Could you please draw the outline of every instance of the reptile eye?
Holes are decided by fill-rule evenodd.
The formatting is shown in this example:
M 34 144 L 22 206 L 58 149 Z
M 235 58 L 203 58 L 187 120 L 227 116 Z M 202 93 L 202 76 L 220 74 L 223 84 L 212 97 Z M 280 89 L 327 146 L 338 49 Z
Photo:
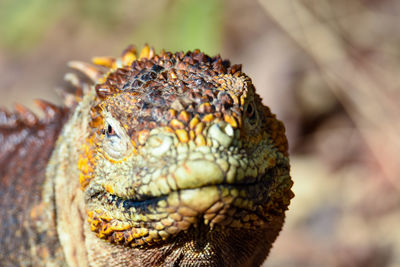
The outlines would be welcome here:
M 256 111 L 254 105 L 253 101 L 252 103 L 251 101 L 247 106 L 246 111 L 246 115 L 250 120 L 254 121 L 256 118 Z
M 108 124 L 106 132 L 106 135 L 109 137 L 114 136 L 116 135 L 115 131 L 111 125 L 109 124 Z
M 102 153 L 107 157 L 105 158 L 120 159 L 128 155 L 132 150 L 131 144 L 131 140 L 124 129 L 120 124 L 120 123 L 111 117 L 107 117 L 104 126 L 103 131 L 105 136 L 102 140 L 101 144 L 103 152 Z

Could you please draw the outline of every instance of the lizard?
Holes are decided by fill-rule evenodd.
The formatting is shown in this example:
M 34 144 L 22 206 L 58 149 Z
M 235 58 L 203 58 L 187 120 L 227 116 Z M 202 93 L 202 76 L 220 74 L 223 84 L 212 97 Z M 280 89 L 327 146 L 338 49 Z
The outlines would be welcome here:
M 36 101 L 46 116 L 39 118 L 23 105 L 16 105 L 15 111 L 0 110 L 0 251 L 1 266 L 260 266 L 267 256 L 284 223 L 285 213 L 293 197 L 287 141 L 284 126 L 261 100 L 251 80 L 241 69 L 241 65 L 234 65 L 218 56 L 210 57 L 199 50 L 172 53 L 163 51 L 158 54 L 146 44 L 139 53 L 133 45 L 125 49 L 120 57 L 96 57 L 89 63 L 73 61 L 68 64 L 80 72 L 65 75 L 77 92 L 64 95 L 65 105 L 57 106 L 42 100 Z

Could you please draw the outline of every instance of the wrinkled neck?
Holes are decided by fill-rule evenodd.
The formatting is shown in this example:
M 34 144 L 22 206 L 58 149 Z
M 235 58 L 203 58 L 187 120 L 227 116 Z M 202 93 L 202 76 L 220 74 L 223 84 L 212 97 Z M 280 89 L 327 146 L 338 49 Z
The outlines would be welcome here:
M 95 100 L 95 92 L 93 88 L 86 93 L 71 115 L 69 120 L 65 125 L 57 141 L 46 171 L 47 184 L 51 184 L 55 204 L 57 231 L 61 245 L 63 249 L 66 261 L 69 266 L 88 266 L 88 260 L 85 241 L 84 226 L 86 222 L 86 214 L 83 193 L 80 188 L 79 179 L 78 162 L 80 149 L 88 134 L 89 111 Z

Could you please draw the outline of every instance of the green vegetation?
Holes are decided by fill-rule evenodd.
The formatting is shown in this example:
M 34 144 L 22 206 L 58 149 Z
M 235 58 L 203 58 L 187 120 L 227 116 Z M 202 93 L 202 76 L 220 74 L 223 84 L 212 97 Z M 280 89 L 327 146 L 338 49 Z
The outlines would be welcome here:
M 64 1 L 58 0 L 1 0 L 0 5 L 0 46 L 11 51 L 24 51 L 28 52 L 43 40 L 48 32 L 56 27 L 69 27 L 76 32 L 83 29 L 77 29 L 88 27 L 90 32 L 99 32 L 113 39 L 121 40 L 121 45 L 133 43 L 139 46 L 147 42 L 157 48 L 161 47 L 172 50 L 186 50 L 198 48 L 211 54 L 216 54 L 221 48 L 223 24 L 223 5 L 222 0 L 205 0 L 201 1 L 193 0 L 155 1 L 157 2 L 119 0 L 113 1 L 83 0 Z

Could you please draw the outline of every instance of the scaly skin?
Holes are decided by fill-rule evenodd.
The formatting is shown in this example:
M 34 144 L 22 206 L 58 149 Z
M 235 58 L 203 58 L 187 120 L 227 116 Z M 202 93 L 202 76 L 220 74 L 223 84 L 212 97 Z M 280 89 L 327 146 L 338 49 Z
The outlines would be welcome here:
M 241 266 L 258 266 L 263 262 L 283 225 L 284 215 L 292 197 L 287 144 L 283 125 L 261 102 L 249 77 L 242 73 L 239 65 L 232 65 L 218 57 L 211 58 L 198 51 L 172 54 L 165 52 L 155 55 L 153 50 L 146 46 L 137 57 L 134 47 L 129 47 L 120 58 L 94 58 L 97 67 L 73 61 L 71 66 L 82 71 L 93 80 L 93 84 L 83 84 L 83 95 L 64 127 L 55 147 L 47 168 L 45 187 L 54 189 L 49 194 L 54 194 L 57 231 L 67 264 L 71 266 Z

